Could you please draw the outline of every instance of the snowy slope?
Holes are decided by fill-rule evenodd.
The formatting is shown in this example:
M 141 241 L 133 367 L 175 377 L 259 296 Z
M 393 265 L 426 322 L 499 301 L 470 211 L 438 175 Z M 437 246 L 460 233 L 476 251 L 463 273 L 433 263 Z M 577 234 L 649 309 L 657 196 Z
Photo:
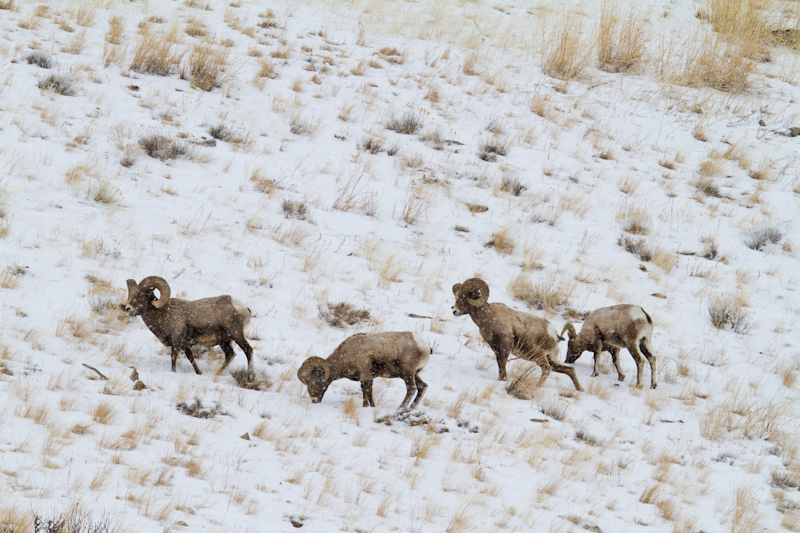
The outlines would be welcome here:
M 589 2 L 208 2 L 0 2 L 0 91 L 0 519 L 9 531 L 31 531 L 33 514 L 52 516 L 75 507 L 97 519 L 107 515 L 120 531 L 748 531 L 800 530 L 797 334 L 799 140 L 786 134 L 800 124 L 796 50 L 770 48 L 770 61 L 756 64 L 747 90 L 733 93 L 672 83 L 661 76 L 667 51 L 680 55 L 708 26 L 694 15 L 704 6 L 689 0 L 653 0 L 636 6 L 648 34 L 647 56 L 637 68 L 622 74 L 598 70 L 593 50 L 587 68 L 568 83 L 544 74 L 542 47 L 565 11 L 592 44 L 603 3 Z M 597 307 L 623 302 L 641 304 L 654 319 L 660 383 L 656 390 L 633 388 L 636 368 L 627 352 L 619 357 L 627 380 L 619 384 L 607 353 L 594 379 L 590 353 L 575 363 L 584 393 L 555 372 L 536 390 L 537 369 L 514 397 L 498 380 L 494 356 L 468 317 L 452 317 L 452 285 L 477 275 L 488 281 L 492 300 L 548 318 L 559 329 Z M 213 376 L 223 359 L 218 349 L 199 356 L 200 377 L 182 356 L 172 374 L 167 352 L 141 322 L 118 311 L 128 279 L 160 274 L 181 299 L 231 294 L 254 310 L 248 333 L 255 350 L 255 366 L 272 382 L 263 392 L 239 387 L 230 375 Z M 424 403 L 409 420 L 390 420 L 405 391 L 400 380 L 377 380 L 374 409 L 362 407 L 358 383 L 334 382 L 321 404 L 313 405 L 295 373 L 306 356 L 327 356 L 348 334 L 384 329 L 421 332 L 435 351 L 422 375 L 429 385 Z M 145 36 L 168 36 L 176 66 L 164 77 L 131 68 Z M 206 92 L 192 84 L 191 52 L 208 42 L 225 65 L 219 87 Z M 342 329 L 329 326 L 320 311 L 340 301 L 370 312 L 370 319 Z M 161 135 L 186 153 L 164 160 L 147 155 L 143 143 Z M 560 300 L 540 310 L 514 297 L 524 284 Z M 709 309 L 727 306 L 741 319 L 738 330 L 713 326 Z M 197 401 L 217 414 L 208 418 L 191 417 L 175 407 Z M 626 236 L 652 252 L 645 262 L 618 244 Z M 39 87 L 52 74 L 73 92 L 70 96 Z M 401 134 L 388 127 L 400 120 L 420 122 L 415 134 Z M 481 146 L 505 147 L 505 155 L 480 159 Z M 517 360 L 508 364 L 512 380 L 533 366 Z M 147 388 L 136 392 L 129 377 L 134 367 Z M 52 61 L 49 69 L 31 63 L 33 55 Z M 767 239 L 758 250 L 746 244 L 761 234 Z M 237 348 L 234 370 L 246 363 Z

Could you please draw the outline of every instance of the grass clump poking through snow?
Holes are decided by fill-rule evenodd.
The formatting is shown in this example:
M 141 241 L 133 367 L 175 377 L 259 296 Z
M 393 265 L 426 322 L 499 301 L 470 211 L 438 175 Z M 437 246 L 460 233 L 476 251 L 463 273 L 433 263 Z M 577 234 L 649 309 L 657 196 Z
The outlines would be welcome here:
M 134 55 L 130 69 L 143 74 L 152 74 L 162 76 L 169 76 L 176 71 L 183 56 L 174 52 L 177 41 L 159 33 L 154 33 L 146 26 L 142 31 L 134 51 Z
M 227 412 L 220 403 L 216 402 L 212 405 L 204 405 L 202 401 L 197 397 L 193 402 L 189 403 L 185 402 L 180 402 L 176 404 L 176 409 L 182 413 L 189 416 L 206 419 L 215 417 L 217 414 L 226 415 Z
M 172 139 L 163 135 L 151 134 L 140 138 L 138 142 L 149 156 L 163 161 L 170 159 L 174 159 L 186 155 L 188 151 L 184 143 Z
M 39 51 L 35 51 L 27 54 L 25 58 L 28 64 L 36 65 L 41 68 L 48 69 L 52 68 L 52 61 L 51 57 L 47 54 L 43 52 Z
M 283 199 L 281 206 L 285 218 L 288 219 L 307 220 L 308 216 L 307 208 L 304 202 Z
M 64 96 L 75 96 L 74 82 L 70 77 L 62 75 L 57 75 L 53 74 L 39 81 L 37 86 L 44 91 L 51 91 Z
M 408 111 L 398 118 L 396 117 L 391 119 L 386 125 L 387 129 L 394 131 L 401 134 L 414 135 L 422 128 L 423 124 L 422 118 L 416 113 Z
M 479 159 L 489 162 L 493 162 L 497 160 L 497 156 L 505 156 L 508 152 L 508 143 L 505 141 L 496 137 L 492 137 L 481 142 L 479 146 L 478 153 Z
M 750 324 L 746 314 L 742 308 L 742 303 L 732 297 L 717 297 L 712 302 L 708 309 L 712 324 L 719 329 L 731 328 L 735 333 L 744 334 L 748 332 L 750 328 Z
M 58 514 L 52 517 L 46 517 L 37 513 L 33 512 L 33 530 L 37 533 L 107 533 L 116 531 L 116 528 L 112 526 L 110 517 L 106 515 L 95 521 L 90 513 L 83 513 L 76 509 Z M 0 531 L 6 531 L 13 532 L 15 529 L 6 530 L 0 527 Z
M 598 59 L 601 69 L 613 73 L 625 72 L 635 67 L 644 57 L 648 39 L 642 18 L 632 11 L 623 22 L 619 16 L 615 0 L 608 0 L 604 2 L 598 35 Z
M 320 307 L 319 312 L 321 318 L 327 322 L 330 326 L 338 328 L 343 328 L 349 325 L 354 325 L 364 320 L 368 320 L 370 316 L 369 310 L 356 308 L 350 304 L 345 302 L 341 302 L 334 304 L 328 302 L 324 307 Z
M 500 190 L 505 192 L 509 192 L 515 196 L 520 196 L 524 191 L 528 189 L 528 186 L 521 183 L 519 179 L 511 177 L 504 176 L 501 181 L 500 186 Z
M 626 235 L 621 235 L 618 240 L 618 244 L 630 253 L 636 256 L 641 260 L 647 262 L 653 258 L 653 252 L 649 246 L 646 243 L 644 239 L 636 239 Z
M 206 43 L 199 43 L 193 47 L 192 51 L 189 55 L 186 68 L 183 74 L 184 78 L 189 80 L 190 86 L 207 92 L 221 87 L 226 80 L 225 73 L 228 66 L 228 49 L 221 47 L 216 47 Z
M 230 371 L 230 373 L 239 387 L 251 390 L 262 391 L 268 390 L 273 384 L 272 380 L 269 377 L 264 371 L 254 371 L 244 368 Z
M 780 242 L 783 237 L 782 232 L 775 227 L 771 226 L 751 231 L 745 240 L 746 247 L 759 251 L 763 251 L 764 247 L 769 243 L 776 244 Z
M 542 64 L 542 70 L 546 75 L 563 80 L 567 82 L 577 77 L 588 65 L 591 50 L 591 46 L 583 35 L 583 29 L 576 17 L 564 17 L 562 20 L 553 25 L 551 30 L 544 36 L 542 52 L 543 59 Z
M 553 277 L 534 283 L 529 280 L 526 275 L 521 274 L 509 283 L 508 290 L 515 299 L 523 301 L 530 307 L 539 310 L 546 310 L 551 312 L 558 308 L 563 308 L 568 305 L 571 297 L 572 288 L 564 286 Z

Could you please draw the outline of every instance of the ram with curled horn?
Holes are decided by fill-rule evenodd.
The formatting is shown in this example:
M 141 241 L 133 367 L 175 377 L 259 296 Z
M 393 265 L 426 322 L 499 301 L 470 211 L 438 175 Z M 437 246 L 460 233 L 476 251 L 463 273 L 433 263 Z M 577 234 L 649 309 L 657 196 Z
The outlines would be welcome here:
M 414 332 L 399 332 L 359 333 L 346 338 L 326 360 L 313 355 L 304 361 L 298 371 L 298 378 L 307 388 L 313 403 L 320 403 L 331 382 L 344 378 L 361 382 L 364 407 L 375 407 L 372 393 L 373 381 L 375 377 L 403 379 L 406 385 L 406 395 L 399 408 L 406 408 L 413 397 L 411 408 L 415 408 L 422 399 L 427 386 L 418 375 L 426 365 L 432 352 L 426 341 Z
M 559 336 L 555 328 L 548 320 L 513 309 L 501 303 L 489 303 L 489 285 L 481 278 L 471 278 L 464 282 L 455 284 L 452 289 L 455 297 L 453 312 L 454 316 L 469 315 L 478 327 L 481 335 L 496 355 L 500 380 L 506 380 L 506 364 L 511 354 L 535 363 L 541 368 L 542 374 L 538 385 L 543 384 L 551 371 L 565 374 L 569 376 L 577 390 L 582 390 L 574 369 L 558 362 L 558 342 L 564 339 Z
M 628 304 L 619 304 L 612 306 L 599 308 L 589 314 L 578 333 L 570 322 L 564 325 L 562 335 L 566 332 L 568 336 L 566 363 L 574 363 L 586 350 L 594 353 L 594 363 L 592 376 L 598 376 L 597 363 L 599 354 L 603 351 L 610 352 L 613 363 L 617 371 L 619 381 L 623 381 L 625 376 L 619 368 L 618 353 L 621 348 L 626 348 L 634 359 L 637 367 L 637 376 L 636 387 L 641 389 L 644 361 L 646 357 L 651 370 L 651 388 L 657 388 L 657 362 L 650 341 L 653 329 L 653 320 L 641 306 Z
M 138 283 L 132 279 L 127 280 L 128 298 L 120 307 L 131 316 L 141 316 L 145 324 L 160 342 L 171 349 L 171 370 L 175 373 L 178 354 L 182 350 L 198 375 L 202 373 L 198 367 L 191 349 L 195 345 L 210 347 L 218 345 L 224 352 L 225 360 L 217 374 L 221 374 L 235 356 L 231 342 L 236 342 L 246 355 L 248 366 L 248 371 L 252 371 L 252 348 L 245 337 L 244 330 L 251 317 L 251 311 L 247 306 L 227 295 L 189 301 L 170 297 L 171 292 L 168 284 L 163 278 L 156 276 L 148 276 Z M 153 291 L 158 291 L 158 298 Z

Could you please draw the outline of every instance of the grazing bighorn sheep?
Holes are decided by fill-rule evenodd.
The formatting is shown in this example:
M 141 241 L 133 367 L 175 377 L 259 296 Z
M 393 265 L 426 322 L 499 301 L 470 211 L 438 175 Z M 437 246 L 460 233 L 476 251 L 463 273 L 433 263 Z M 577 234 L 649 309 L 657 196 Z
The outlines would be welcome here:
M 406 408 L 416 391 L 416 396 L 410 408 L 415 408 L 419 403 L 428 385 L 420 379 L 419 373 L 427 364 L 432 351 L 424 339 L 412 332 L 380 332 L 378 333 L 361 333 L 350 336 L 341 343 L 326 360 L 315 356 L 305 360 L 298 371 L 298 377 L 307 387 L 313 403 L 320 403 L 331 382 L 343 378 L 361 382 L 364 407 L 375 407 L 372 393 L 373 377 L 391 378 L 402 378 L 406 385 L 407 393 L 399 409 Z
M 171 348 L 171 370 L 175 372 L 179 349 L 183 351 L 197 374 L 201 374 L 191 350 L 193 345 L 212 346 L 219 345 L 225 354 L 225 361 L 216 374 L 221 374 L 235 356 L 231 343 L 233 339 L 247 356 L 248 370 L 252 370 L 252 349 L 244 334 L 244 328 L 249 323 L 251 312 L 245 305 L 227 295 L 192 301 L 174 298 L 170 299 L 170 287 L 163 278 L 156 276 L 148 276 L 138 283 L 132 279 L 127 280 L 128 300 L 119 306 L 131 316 L 141 316 L 147 327 L 164 345 Z M 153 290 L 158 290 L 160 294 L 156 300 Z
M 592 376 L 597 376 L 597 362 L 599 353 L 605 350 L 611 353 L 613 363 L 618 373 L 618 381 L 623 381 L 625 376 L 620 369 L 618 359 L 619 348 L 627 348 L 637 365 L 637 388 L 642 388 L 642 374 L 644 363 L 642 355 L 649 361 L 651 372 L 651 388 L 655 389 L 657 385 L 656 359 L 650 344 L 653 327 L 652 319 L 639 305 L 621 304 L 600 308 L 590 313 L 582 325 L 580 333 L 576 334 L 574 326 L 570 323 L 565 324 L 562 334 L 566 331 L 569 337 L 567 349 L 566 362 L 571 364 L 580 357 L 584 351 L 594 352 L 594 366 Z
M 539 381 L 540 387 L 552 370 L 568 375 L 578 391 L 583 390 L 579 383 L 574 368 L 558 363 L 558 342 L 564 339 L 558 335 L 556 329 L 548 320 L 513 309 L 501 303 L 487 303 L 489 292 L 488 284 L 480 278 L 471 278 L 464 282 L 455 284 L 452 289 L 456 299 L 453 308 L 453 315 L 457 316 L 468 314 L 479 329 L 481 335 L 495 353 L 499 369 L 499 380 L 506 380 L 506 363 L 511 353 L 529 361 L 535 362 L 541 369 L 542 375 Z

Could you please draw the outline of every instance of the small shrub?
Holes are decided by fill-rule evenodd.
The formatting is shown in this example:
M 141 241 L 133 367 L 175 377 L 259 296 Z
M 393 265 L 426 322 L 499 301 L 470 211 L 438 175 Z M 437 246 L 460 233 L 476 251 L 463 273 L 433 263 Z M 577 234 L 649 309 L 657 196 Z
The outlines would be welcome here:
M 229 413 L 222 407 L 220 403 L 215 401 L 213 405 L 203 405 L 203 403 L 198 397 L 193 402 L 189 403 L 185 402 L 180 402 L 176 404 L 176 409 L 182 413 L 194 417 L 207 419 L 212 418 L 218 414 L 225 415 Z
M 38 82 L 38 87 L 42 90 L 49 90 L 61 95 L 68 96 L 72 96 L 75 94 L 74 83 L 70 77 L 62 75 L 50 75 Z
M 651 218 L 646 213 L 635 210 L 622 213 L 623 214 L 618 215 L 618 219 L 622 218 L 622 229 L 626 232 L 635 235 L 647 235 L 650 231 Z
M 522 192 L 528 189 L 528 186 L 523 184 L 516 178 L 506 176 L 503 177 L 500 185 L 500 189 L 505 192 L 509 192 L 515 196 L 520 196 Z
M 479 159 L 489 162 L 493 162 L 497 160 L 497 156 L 503 156 L 507 155 L 508 149 L 508 143 L 496 137 L 492 137 L 480 143 L 478 153 Z
M 521 274 L 510 282 L 508 289 L 512 296 L 516 299 L 525 302 L 529 307 L 540 310 L 546 310 L 551 312 L 558 308 L 563 308 L 567 306 L 571 297 L 571 288 L 563 285 L 554 278 L 549 278 L 533 284 L 525 275 Z
M 233 133 L 231 129 L 227 126 L 223 124 L 219 123 L 208 127 L 207 131 L 212 138 L 226 142 L 230 141 L 233 137 Z
M 171 159 L 175 159 L 187 154 L 187 149 L 184 143 L 171 139 L 163 135 L 152 134 L 139 138 L 139 144 L 149 156 L 164 161 Z
M 744 334 L 750 329 L 750 324 L 744 311 L 741 304 L 734 299 L 729 297 L 719 297 L 714 299 L 709 307 L 709 314 L 713 325 L 718 329 L 731 328 L 735 333 Z
M 787 472 L 782 472 L 777 469 L 773 469 L 771 472 L 771 486 L 775 488 L 784 489 L 800 489 L 800 479 Z
M 239 387 L 251 390 L 262 391 L 268 390 L 273 384 L 266 372 L 262 371 L 254 371 L 244 368 L 231 371 L 231 375 Z
M 566 413 L 566 406 L 559 403 L 552 402 L 540 407 L 540 411 L 546 416 L 558 421 L 563 421 L 565 417 Z
M 207 92 L 221 87 L 226 80 L 225 72 L 227 68 L 229 51 L 224 47 L 218 47 L 205 43 L 199 43 L 193 47 L 188 59 L 187 66 L 183 74 L 183 78 L 190 80 L 190 86 Z
M 577 429 L 575 435 L 576 440 L 584 442 L 591 446 L 599 446 L 603 443 L 599 439 L 582 429 Z
M 313 133 L 315 129 L 314 124 L 304 119 L 300 114 L 296 114 L 290 121 L 290 132 L 295 135 L 309 135 Z
M 50 69 L 52 66 L 52 60 L 49 55 L 43 52 L 39 51 L 35 51 L 28 54 L 25 58 L 28 64 L 32 64 L 37 66 L 41 68 Z
M 717 198 L 721 197 L 721 193 L 719 187 L 715 184 L 713 180 L 709 178 L 702 178 L 697 180 L 694 184 L 698 191 L 708 196 Z
M 34 512 L 33 519 L 34 533 L 104 533 L 111 532 L 115 530 L 111 523 L 111 518 L 105 514 L 95 522 L 90 513 L 82 513 L 76 509 L 71 510 L 57 515 L 53 517 L 46 517 Z
M 416 134 L 421 129 L 423 122 L 419 114 L 410 111 L 405 113 L 399 118 L 392 118 L 386 125 L 387 129 L 394 131 L 401 134 L 412 135 Z
M 369 310 L 356 308 L 350 304 L 345 302 L 341 302 L 334 304 L 328 302 L 324 308 L 320 306 L 319 311 L 320 317 L 326 321 L 330 326 L 338 328 L 343 328 L 348 325 L 353 325 L 359 322 L 370 318 L 370 314 Z
M 283 199 L 282 204 L 282 208 L 285 218 L 290 219 L 307 220 L 307 210 L 306 205 L 302 202 Z
M 753 250 L 762 251 L 768 243 L 778 244 L 784 236 L 781 231 L 774 227 L 766 227 L 754 230 L 749 234 L 745 240 L 745 244 Z
M 718 248 L 716 243 L 714 240 L 704 243 L 703 248 L 700 256 L 708 260 L 713 260 L 717 258 L 719 254 Z
M 652 249 L 646 244 L 644 239 L 635 239 L 626 235 L 621 235 L 618 240 L 618 245 L 622 246 L 627 251 L 638 257 L 641 260 L 646 262 L 651 260 L 653 256 Z
M 380 138 L 374 137 L 370 137 L 363 140 L 362 141 L 359 148 L 372 154 L 377 154 L 384 150 L 383 146 L 383 142 Z

